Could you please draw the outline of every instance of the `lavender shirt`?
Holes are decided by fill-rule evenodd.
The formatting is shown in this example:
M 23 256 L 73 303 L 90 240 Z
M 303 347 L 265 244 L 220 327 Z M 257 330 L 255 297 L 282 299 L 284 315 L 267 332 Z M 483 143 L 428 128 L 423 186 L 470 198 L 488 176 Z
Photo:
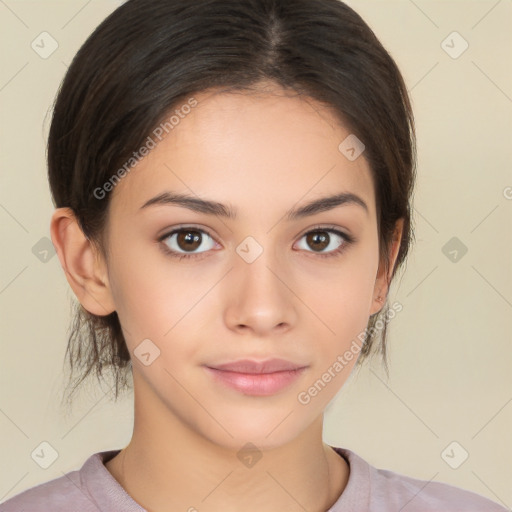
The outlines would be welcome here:
M 333 447 L 336 452 L 347 460 L 350 467 L 349 480 L 341 496 L 327 512 L 505 512 L 510 510 L 478 494 L 444 483 L 415 479 L 390 471 L 375 468 L 354 452 L 344 448 Z M 0 505 L 0 512 L 147 512 L 130 497 L 103 464 L 114 457 L 121 450 L 112 450 L 93 454 L 86 460 L 81 469 L 69 472 L 63 476 L 30 488 L 14 496 Z

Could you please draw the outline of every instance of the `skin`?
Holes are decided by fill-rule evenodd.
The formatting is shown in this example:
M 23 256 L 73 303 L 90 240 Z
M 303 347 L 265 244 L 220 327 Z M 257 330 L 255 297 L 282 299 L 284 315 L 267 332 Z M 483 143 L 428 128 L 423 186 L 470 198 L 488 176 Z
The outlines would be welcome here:
M 69 208 L 57 208 L 51 220 L 51 235 L 67 279 L 84 308 L 100 316 L 117 310 L 133 363 L 135 419 L 132 441 L 105 466 L 132 497 L 148 511 L 300 511 L 325 512 L 342 494 L 350 474 L 347 462 L 322 441 L 323 411 L 348 378 L 356 362 L 355 357 L 307 404 L 300 403 L 296 397 L 318 380 L 366 327 L 370 315 L 379 311 L 388 290 L 388 281 L 398 252 L 402 226 L 399 220 L 390 255 L 388 276 L 379 264 L 377 216 L 371 173 L 364 155 L 350 162 L 337 148 L 349 134 L 329 110 L 310 99 L 286 96 L 282 90 L 268 88 L 258 94 L 201 93 L 194 96 L 199 104 L 113 189 L 105 235 L 109 255 L 105 259 L 84 236 Z M 261 360 L 278 356 L 308 366 L 290 386 L 270 396 L 251 396 L 215 383 L 202 365 L 247 358 Z M 166 191 L 186 193 L 232 206 L 239 212 L 236 219 L 219 218 L 171 204 L 139 209 L 145 201 Z M 286 210 L 337 192 L 353 192 L 367 203 L 369 211 L 350 203 L 293 221 L 284 219 Z M 340 254 L 323 259 L 305 234 L 318 226 L 334 226 L 357 239 Z M 179 260 L 164 254 L 163 245 L 186 254 L 186 246 L 179 246 L 175 236 L 159 243 L 158 237 L 176 227 L 191 226 L 208 231 L 192 250 L 201 257 Z M 150 339 L 161 353 L 149 366 L 144 365 L 133 353 L 143 339 Z M 235 250 L 250 235 L 264 250 L 256 260 L 248 264 Z M 252 468 L 242 464 L 236 454 L 248 441 L 257 446 L 262 456 Z M 329 231 L 330 244 L 319 252 L 327 253 L 347 242 Z

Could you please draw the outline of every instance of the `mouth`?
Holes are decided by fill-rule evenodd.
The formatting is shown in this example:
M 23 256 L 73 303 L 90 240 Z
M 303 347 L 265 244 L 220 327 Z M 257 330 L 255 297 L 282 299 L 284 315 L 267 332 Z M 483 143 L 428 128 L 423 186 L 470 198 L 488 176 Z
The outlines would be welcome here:
M 266 360 L 268 361 L 259 362 L 248 360 L 242 360 L 211 366 L 206 365 L 205 369 L 212 377 L 214 381 L 244 394 L 256 396 L 270 396 L 286 388 L 299 378 L 308 367 L 280 359 Z
M 284 371 L 293 371 L 304 367 L 307 365 L 294 363 L 284 359 L 273 358 L 258 362 L 253 360 L 245 359 L 219 364 L 211 365 L 207 365 L 209 368 L 247 374 L 265 374 Z

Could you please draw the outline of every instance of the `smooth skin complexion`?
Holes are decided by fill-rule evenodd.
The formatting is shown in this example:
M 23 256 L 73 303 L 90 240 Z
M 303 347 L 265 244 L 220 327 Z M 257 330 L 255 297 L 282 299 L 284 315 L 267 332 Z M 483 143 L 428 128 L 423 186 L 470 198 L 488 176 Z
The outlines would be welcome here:
M 84 309 L 101 316 L 117 310 L 133 363 L 135 420 L 132 441 L 105 466 L 137 502 L 150 512 L 185 511 L 212 512 L 326 511 L 343 493 L 349 474 L 347 462 L 322 441 L 323 411 L 350 376 L 356 357 L 306 406 L 296 396 L 311 387 L 364 330 L 370 315 L 379 311 L 388 290 L 387 283 L 398 252 L 402 226 L 398 221 L 387 277 L 379 263 L 378 232 L 373 181 L 364 155 L 350 162 L 337 147 L 350 134 L 322 104 L 269 88 L 258 93 L 196 93 L 198 105 L 113 189 L 105 239 L 108 251 L 106 260 L 84 236 L 69 208 L 57 208 L 51 220 L 51 236 L 68 280 Z M 260 360 L 282 358 L 307 367 L 288 386 L 266 397 L 247 394 L 218 382 L 204 367 L 242 359 Z M 197 211 L 175 204 L 158 202 L 143 208 L 147 201 L 168 192 L 221 203 L 234 214 L 230 217 Z M 318 199 L 349 192 L 363 200 L 367 208 L 353 201 L 294 218 L 286 214 Z M 159 348 L 161 354 L 147 367 L 132 353 L 145 338 Z M 256 260 L 248 264 L 235 250 L 249 236 L 264 250 Z M 248 441 L 257 446 L 263 456 L 253 467 L 246 467 L 236 454 Z M 186 228 L 182 235 L 163 236 L 178 228 Z M 355 240 L 351 243 L 330 229 L 335 229 Z M 193 256 L 181 260 L 166 251 Z M 198 241 L 186 242 L 187 229 Z M 318 229 L 321 238 L 307 233 Z

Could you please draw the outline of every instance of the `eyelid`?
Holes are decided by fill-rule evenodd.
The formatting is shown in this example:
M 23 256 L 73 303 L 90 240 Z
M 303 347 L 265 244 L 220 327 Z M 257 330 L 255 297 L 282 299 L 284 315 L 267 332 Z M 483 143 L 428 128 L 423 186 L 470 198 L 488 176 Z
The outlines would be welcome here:
M 158 241 L 163 248 L 164 252 L 179 259 L 188 258 L 200 258 L 212 249 L 196 253 L 192 252 L 179 252 L 169 248 L 163 241 L 169 238 L 177 232 L 184 231 L 188 229 L 198 231 L 207 235 L 216 243 L 219 244 L 215 237 L 210 233 L 208 229 L 190 224 L 174 226 L 158 237 Z M 305 252 L 318 257 L 325 257 L 334 256 L 345 251 L 346 247 L 357 241 L 354 236 L 347 233 L 336 225 L 326 225 L 318 224 L 306 229 L 302 234 L 298 236 L 298 240 L 311 233 L 324 231 L 333 233 L 344 239 L 344 243 L 338 248 L 324 253 L 306 250 Z
M 345 238 L 349 240 L 355 240 L 355 238 L 351 235 L 343 228 L 337 225 L 331 224 L 316 224 L 306 229 L 299 237 L 300 238 L 307 234 L 311 232 L 320 231 L 334 231 L 338 233 Z
M 168 229 L 161 235 L 157 237 L 157 242 L 162 242 L 178 232 L 183 231 L 190 230 L 194 230 L 207 235 L 217 244 L 219 244 L 215 236 L 210 233 L 209 230 L 203 227 L 196 226 L 192 224 L 186 224 L 182 225 L 178 225 Z M 201 253 L 177 253 L 180 254 L 203 254 Z
M 343 239 L 343 243 L 336 249 L 326 252 L 304 251 L 308 256 L 324 258 L 334 257 L 343 253 L 352 245 L 357 242 L 356 237 L 347 233 L 345 229 L 335 225 L 325 225 L 319 224 L 307 229 L 298 238 L 299 241 L 305 236 L 311 233 L 326 231 L 325 232 L 333 233 Z
M 328 225 L 321 224 L 317 224 L 307 228 L 297 237 L 300 238 L 313 231 L 322 230 L 332 230 L 337 232 L 348 240 L 355 241 L 357 240 L 352 235 L 348 234 L 344 229 L 337 225 L 328 224 Z M 185 224 L 181 225 L 177 225 L 164 231 L 164 233 L 158 237 L 158 241 L 161 241 L 168 237 L 175 232 L 185 229 L 196 229 L 197 231 L 204 232 L 218 243 L 216 237 L 212 235 L 208 228 L 205 228 L 201 226 L 192 224 Z

